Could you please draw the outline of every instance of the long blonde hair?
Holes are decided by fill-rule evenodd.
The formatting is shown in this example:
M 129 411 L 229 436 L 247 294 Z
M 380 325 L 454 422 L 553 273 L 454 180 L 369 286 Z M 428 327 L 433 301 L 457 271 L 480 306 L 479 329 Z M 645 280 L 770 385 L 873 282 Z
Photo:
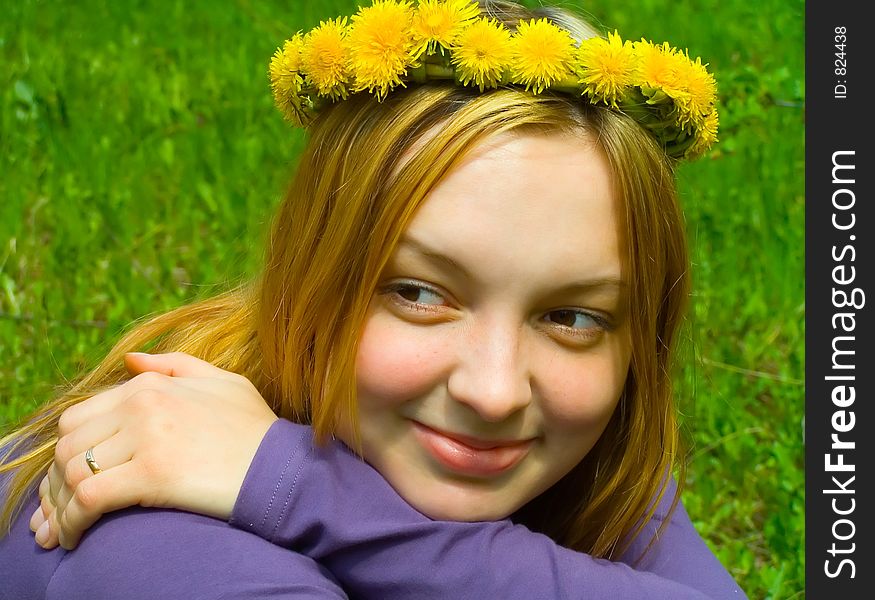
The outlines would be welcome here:
M 686 241 L 670 161 L 646 131 L 625 115 L 562 98 L 506 89 L 481 94 L 449 85 L 427 85 L 392 93 L 382 104 L 359 94 L 327 108 L 310 127 L 310 139 L 274 221 L 262 273 L 254 281 L 210 299 L 190 304 L 135 325 L 97 366 L 66 393 L 23 420 L 24 424 L 0 441 L 6 452 L 0 459 L 0 473 L 12 470 L 0 522 L 8 530 L 23 502 L 52 461 L 59 417 L 64 409 L 126 379 L 122 358 L 125 351 L 184 351 L 249 378 L 278 416 L 311 425 L 320 441 L 331 434 L 341 414 L 356 422 L 355 366 L 358 338 L 380 275 L 410 219 L 435 185 L 478 143 L 499 133 L 522 128 L 580 135 L 597 142 L 608 157 L 621 205 L 630 285 L 632 356 L 628 378 L 618 407 L 601 439 L 576 469 L 513 516 L 515 520 L 547 534 L 562 545 L 600 557 L 617 556 L 652 515 L 653 499 L 661 496 L 677 455 L 678 435 L 670 380 L 672 348 L 688 296 Z M 428 143 L 418 143 L 428 131 Z

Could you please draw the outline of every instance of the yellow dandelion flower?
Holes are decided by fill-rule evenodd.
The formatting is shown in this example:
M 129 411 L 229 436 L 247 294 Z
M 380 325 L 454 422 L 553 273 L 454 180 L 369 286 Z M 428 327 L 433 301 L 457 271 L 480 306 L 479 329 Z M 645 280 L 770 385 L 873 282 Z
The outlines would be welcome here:
M 661 90 L 672 98 L 683 96 L 678 72 L 684 57 L 680 54 L 666 42 L 660 45 L 656 45 L 643 39 L 639 42 L 634 42 L 633 47 L 637 58 L 638 68 L 635 78 L 642 87 L 647 87 Z
M 451 54 L 451 61 L 455 68 L 460 82 L 464 85 L 477 85 L 481 92 L 486 88 L 497 87 L 502 78 L 504 71 L 511 65 L 512 53 L 511 34 L 502 24 L 492 19 L 478 18 L 462 31 L 457 38 Z
M 513 63 L 512 77 L 514 83 L 525 85 L 527 90 L 532 90 L 536 93 L 540 93 L 554 83 L 571 75 L 575 51 L 575 43 L 570 33 L 542 18 L 543 19 L 519 23 L 516 35 L 512 36 Z
M 298 93 L 302 80 L 300 72 L 301 68 L 300 53 L 302 46 L 302 37 L 299 32 L 292 38 L 286 41 L 282 48 L 278 48 L 272 57 L 269 64 L 269 74 L 271 86 L 275 93 L 279 92 L 286 94 L 293 91 Z
M 301 55 L 301 62 L 303 70 L 306 74 L 306 82 L 315 88 L 320 96 L 328 96 L 333 100 L 346 99 L 347 95 L 346 85 L 349 80 L 348 67 L 347 63 L 348 59 L 345 40 L 347 22 L 345 17 L 323 22 L 306 35 Z
M 395 0 L 374 0 L 372 6 L 361 8 L 352 18 L 352 23 L 347 35 L 347 39 L 350 56 L 350 68 L 355 80 L 353 91 L 367 90 L 376 94 L 379 100 L 383 100 L 391 89 L 403 83 L 401 78 L 412 64 L 414 47 L 411 26 L 413 14 L 410 2 Z
M 718 139 L 717 135 L 719 124 L 719 117 L 716 109 L 714 109 L 704 117 L 702 127 L 696 130 L 694 143 L 690 147 L 686 154 L 687 158 L 693 158 L 703 155 Z
M 479 16 L 480 12 L 477 3 L 473 0 L 420 0 L 418 9 L 413 18 L 412 30 L 416 46 L 414 54 L 417 58 L 424 52 L 428 54 L 435 54 L 439 48 L 442 54 L 445 49 L 450 49 L 455 39 L 466 26 Z
M 684 126 L 691 123 L 698 128 L 703 127 L 706 116 L 712 112 L 712 108 L 716 98 L 716 83 L 714 77 L 707 70 L 698 57 L 695 62 L 684 56 L 685 60 L 682 61 L 678 69 L 678 79 L 680 87 L 684 90 L 685 94 L 679 103 L 679 125 Z
M 595 102 L 602 102 L 617 108 L 617 102 L 622 99 L 627 88 L 633 84 L 636 67 L 636 59 L 631 42 L 622 40 L 615 31 L 607 39 L 595 38 L 584 40 L 578 50 L 578 67 L 579 83 L 585 86 L 583 93 L 587 95 Z
M 301 74 L 301 51 L 303 47 L 303 38 L 301 33 L 297 33 L 275 52 L 269 64 L 269 75 L 275 103 L 287 119 L 299 126 L 301 125 L 302 101 L 299 95 L 303 84 L 303 78 Z

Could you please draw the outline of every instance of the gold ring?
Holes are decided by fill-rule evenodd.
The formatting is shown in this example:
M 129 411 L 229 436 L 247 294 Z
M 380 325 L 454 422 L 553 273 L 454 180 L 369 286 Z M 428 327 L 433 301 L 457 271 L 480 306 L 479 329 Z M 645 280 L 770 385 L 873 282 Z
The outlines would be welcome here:
M 97 463 L 94 458 L 93 453 L 93 446 L 85 451 L 85 460 L 93 474 L 98 474 L 102 472 L 102 470 Z

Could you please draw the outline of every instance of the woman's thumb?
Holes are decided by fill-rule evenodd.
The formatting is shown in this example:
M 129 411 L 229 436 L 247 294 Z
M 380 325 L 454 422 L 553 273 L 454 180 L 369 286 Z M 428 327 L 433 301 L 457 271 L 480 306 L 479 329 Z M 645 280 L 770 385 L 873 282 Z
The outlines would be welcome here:
M 138 352 L 125 353 L 124 360 L 125 366 L 132 376 L 149 371 L 157 372 L 174 377 L 219 377 L 230 374 L 207 362 L 188 354 L 181 352 L 175 352 L 159 354 L 153 354 Z

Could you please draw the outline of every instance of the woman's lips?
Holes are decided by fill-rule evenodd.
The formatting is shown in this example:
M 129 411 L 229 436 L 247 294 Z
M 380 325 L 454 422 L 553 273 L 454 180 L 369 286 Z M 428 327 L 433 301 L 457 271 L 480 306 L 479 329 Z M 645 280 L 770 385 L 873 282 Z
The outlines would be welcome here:
M 452 471 L 465 475 L 486 477 L 497 476 L 507 471 L 520 462 L 529 451 L 533 440 L 515 441 L 489 441 L 436 430 L 413 420 L 413 430 L 418 440 L 437 461 Z

